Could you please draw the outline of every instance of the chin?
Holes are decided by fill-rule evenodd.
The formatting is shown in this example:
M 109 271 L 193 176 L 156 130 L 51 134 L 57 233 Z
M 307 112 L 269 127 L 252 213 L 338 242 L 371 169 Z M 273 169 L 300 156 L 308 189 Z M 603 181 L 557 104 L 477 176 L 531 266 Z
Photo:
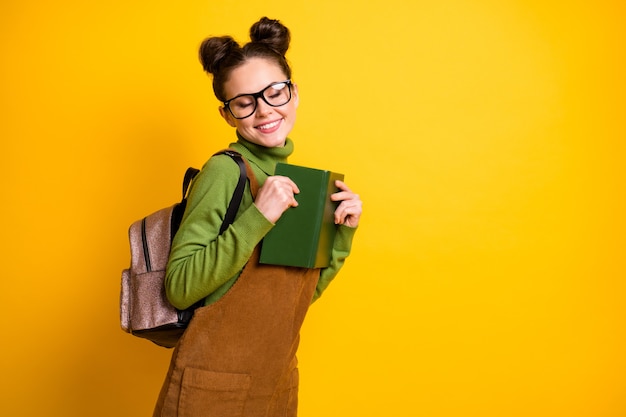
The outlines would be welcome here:
M 279 137 L 265 138 L 261 138 L 256 142 L 263 146 L 268 147 L 282 147 L 284 146 L 286 141 L 286 137 L 284 136 L 277 136 Z

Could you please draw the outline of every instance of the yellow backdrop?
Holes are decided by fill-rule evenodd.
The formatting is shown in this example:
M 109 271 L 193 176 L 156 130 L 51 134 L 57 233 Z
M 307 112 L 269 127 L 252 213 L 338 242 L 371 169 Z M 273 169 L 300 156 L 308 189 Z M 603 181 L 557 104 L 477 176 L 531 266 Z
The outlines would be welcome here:
M 195 56 L 203 37 L 229 33 L 244 41 L 249 26 L 263 15 L 282 19 L 293 31 L 290 57 L 301 96 L 293 163 L 341 171 L 365 202 L 365 211 L 349 265 L 307 317 L 300 351 L 301 379 L 300 416 L 427 416 L 431 417 L 508 416 L 618 417 L 626 415 L 626 257 L 625 138 L 626 8 L 622 1 L 478 0 L 425 0 L 213 2 L 203 1 L 8 1 L 0 4 L 0 107 L 3 285 L 0 297 L 3 318 L 0 395 L 1 416 L 149 416 L 172 352 L 122 333 L 118 317 L 119 271 L 129 263 L 127 229 L 131 222 L 178 199 L 180 176 L 188 165 L 198 166 L 232 139 L 232 131 L 219 117 L 210 85 Z

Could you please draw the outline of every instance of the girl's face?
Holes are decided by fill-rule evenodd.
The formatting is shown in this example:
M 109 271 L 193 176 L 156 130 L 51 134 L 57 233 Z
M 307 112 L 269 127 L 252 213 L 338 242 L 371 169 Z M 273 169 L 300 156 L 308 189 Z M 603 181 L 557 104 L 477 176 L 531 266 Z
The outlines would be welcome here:
M 224 119 L 240 133 L 244 138 L 253 143 L 267 147 L 280 147 L 284 146 L 286 138 L 294 126 L 299 99 L 297 85 L 291 85 L 291 100 L 282 106 L 276 107 L 269 106 L 262 98 L 257 98 L 256 109 L 251 116 L 241 119 L 236 119 L 225 107 L 220 107 L 220 113 Z M 285 81 L 287 78 L 278 65 L 266 59 L 260 58 L 252 58 L 232 71 L 224 86 L 227 100 L 243 94 L 251 94 L 259 92 L 273 83 Z

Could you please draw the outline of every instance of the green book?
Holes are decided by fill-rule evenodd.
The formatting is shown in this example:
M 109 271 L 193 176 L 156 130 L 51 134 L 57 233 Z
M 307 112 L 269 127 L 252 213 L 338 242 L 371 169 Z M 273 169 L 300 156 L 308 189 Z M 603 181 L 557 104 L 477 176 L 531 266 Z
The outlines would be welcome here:
M 332 248 L 337 227 L 334 223 L 334 212 L 338 203 L 331 201 L 330 195 L 338 191 L 334 180 L 343 180 L 344 176 L 330 171 L 314 169 L 290 164 L 278 163 L 274 174 L 288 177 L 294 181 L 301 192 L 294 196 L 299 206 L 289 208 L 281 217 L 276 224 L 264 238 L 262 244 L 259 263 L 312 268 L 321 268 L 329 266 Z

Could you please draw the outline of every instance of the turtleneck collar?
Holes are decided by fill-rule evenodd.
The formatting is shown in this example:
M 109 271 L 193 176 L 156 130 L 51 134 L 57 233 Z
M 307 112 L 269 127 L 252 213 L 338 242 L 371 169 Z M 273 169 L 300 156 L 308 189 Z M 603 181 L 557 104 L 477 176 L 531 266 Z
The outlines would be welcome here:
M 231 143 L 229 147 L 241 153 L 248 161 L 253 163 L 259 167 L 264 172 L 268 175 L 274 175 L 275 167 L 278 162 L 287 162 L 287 158 L 293 153 L 294 148 L 294 144 L 291 139 L 287 138 L 284 147 L 265 147 L 251 142 L 243 138 L 237 131 L 237 137 L 238 139 L 236 143 Z

